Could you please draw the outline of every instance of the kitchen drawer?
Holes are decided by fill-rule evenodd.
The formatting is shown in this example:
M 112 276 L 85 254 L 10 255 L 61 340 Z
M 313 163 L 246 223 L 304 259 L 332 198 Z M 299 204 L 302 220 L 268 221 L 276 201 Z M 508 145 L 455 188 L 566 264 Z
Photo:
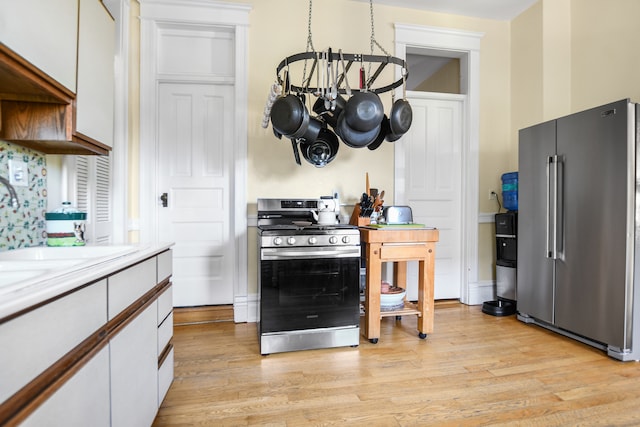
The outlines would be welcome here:
M 166 318 L 171 312 L 173 308 L 172 290 L 174 289 L 170 285 L 158 298 L 158 309 L 157 324 L 160 325 Z
M 102 280 L 6 322 L 0 325 L 0 342 L 2 346 L 0 353 L 0 402 L 5 400 L 31 381 L 92 334 L 100 329 L 107 321 L 107 280 Z
M 158 406 L 160 406 L 166 395 L 173 380 L 174 376 L 174 350 L 172 347 L 167 357 L 163 361 L 158 370 Z
M 156 285 L 156 258 L 151 258 L 116 274 L 108 278 L 108 315 L 110 321 L 112 319 Z
M 170 313 L 168 317 L 164 321 L 158 328 L 157 354 L 160 356 L 173 336 L 173 313 Z
M 392 244 L 383 244 L 380 250 L 380 257 L 381 261 L 390 260 L 388 261 L 410 260 L 414 260 L 417 258 L 422 258 L 426 257 L 427 246 L 424 244 L 400 244 L 396 245 Z
M 161 253 L 157 255 L 157 282 L 159 283 L 172 275 L 172 253 L 171 249 Z

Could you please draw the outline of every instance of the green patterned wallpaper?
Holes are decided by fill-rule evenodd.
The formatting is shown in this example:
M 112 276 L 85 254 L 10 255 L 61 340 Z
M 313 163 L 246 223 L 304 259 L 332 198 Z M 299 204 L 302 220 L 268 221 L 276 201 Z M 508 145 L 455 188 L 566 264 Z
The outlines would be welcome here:
M 39 152 L 0 140 L 0 176 L 9 179 L 9 159 L 21 159 L 27 163 L 28 175 L 28 186 L 14 186 L 21 206 L 17 209 L 12 208 L 8 189 L 0 182 L 0 251 L 42 245 L 46 243 L 45 213 L 47 205 L 47 178 L 46 159 L 45 155 Z

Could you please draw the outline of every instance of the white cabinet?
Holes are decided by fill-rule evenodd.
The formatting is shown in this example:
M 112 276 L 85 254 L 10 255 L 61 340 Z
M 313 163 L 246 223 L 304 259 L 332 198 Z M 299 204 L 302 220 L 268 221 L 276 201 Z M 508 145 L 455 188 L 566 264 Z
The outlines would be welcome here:
M 158 408 L 164 399 L 173 380 L 174 374 L 174 352 L 171 340 L 173 336 L 173 293 L 172 284 L 158 297 L 158 304 L 157 321 L 158 329 L 157 354 L 159 362 L 158 371 Z M 159 272 L 162 258 L 158 256 L 158 270 Z
M 0 41 L 35 66 L 71 91 L 76 92 L 77 29 L 78 25 L 78 0 L 0 0 Z
M 68 381 L 44 402 L 38 409 L 28 416 L 22 425 L 24 427 L 58 426 L 73 427 L 110 427 L 110 394 L 109 371 L 109 356 L 108 347 L 105 347 L 92 358 Z
M 153 288 L 156 284 L 156 258 L 152 258 L 129 268 L 109 277 L 108 312 L 109 321 L 117 315 L 142 296 Z
M 173 322 L 172 289 L 169 278 L 172 251 L 165 251 L 132 264 L 122 266 L 108 274 L 94 277 L 81 286 L 19 312 L 0 319 L 0 425 L 24 421 L 24 425 L 87 426 L 150 426 L 173 379 Z
M 102 280 L 22 315 L 0 324 L 0 342 L 2 346 L 0 353 L 0 402 L 4 401 L 39 375 L 68 352 L 104 325 L 107 321 L 106 304 L 106 280 Z
M 111 422 L 113 426 L 151 426 L 158 409 L 157 395 L 158 383 L 157 360 L 157 301 L 155 301 L 138 315 L 110 340 L 111 380 Z
M 113 142 L 114 94 L 114 62 L 116 29 L 114 20 L 100 0 L 79 0 L 79 14 L 77 80 L 75 137 L 87 137 L 96 142 L 112 148 Z

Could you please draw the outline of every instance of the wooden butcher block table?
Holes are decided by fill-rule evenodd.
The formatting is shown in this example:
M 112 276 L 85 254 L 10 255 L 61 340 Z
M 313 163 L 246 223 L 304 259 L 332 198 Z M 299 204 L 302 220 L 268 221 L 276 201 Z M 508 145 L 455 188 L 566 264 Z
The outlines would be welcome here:
M 360 227 L 361 244 L 365 246 L 366 262 L 366 276 L 364 334 L 371 343 L 377 343 L 380 336 L 380 321 L 382 317 L 393 316 L 414 315 L 418 316 L 417 326 L 420 339 L 426 338 L 427 334 L 433 332 L 434 310 L 434 279 L 435 245 L 439 238 L 439 230 L 432 228 L 420 228 L 387 226 L 379 228 Z M 403 309 L 391 311 L 381 311 L 380 306 L 381 276 L 382 262 L 394 262 L 394 285 L 406 289 L 407 261 L 418 261 L 419 265 L 418 302 L 414 304 L 406 301 Z

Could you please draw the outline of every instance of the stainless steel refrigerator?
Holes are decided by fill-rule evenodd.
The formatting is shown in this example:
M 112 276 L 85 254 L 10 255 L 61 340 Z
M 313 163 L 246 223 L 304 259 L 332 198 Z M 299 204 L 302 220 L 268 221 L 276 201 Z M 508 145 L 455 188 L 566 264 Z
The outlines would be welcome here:
M 640 183 L 637 152 L 638 132 L 638 106 L 627 99 L 539 124 L 519 131 L 519 169 L 518 274 L 517 285 L 519 320 L 539 325 L 606 351 L 612 357 L 623 361 L 640 359 L 640 283 L 636 277 L 640 272 L 640 229 L 640 201 L 637 195 Z

